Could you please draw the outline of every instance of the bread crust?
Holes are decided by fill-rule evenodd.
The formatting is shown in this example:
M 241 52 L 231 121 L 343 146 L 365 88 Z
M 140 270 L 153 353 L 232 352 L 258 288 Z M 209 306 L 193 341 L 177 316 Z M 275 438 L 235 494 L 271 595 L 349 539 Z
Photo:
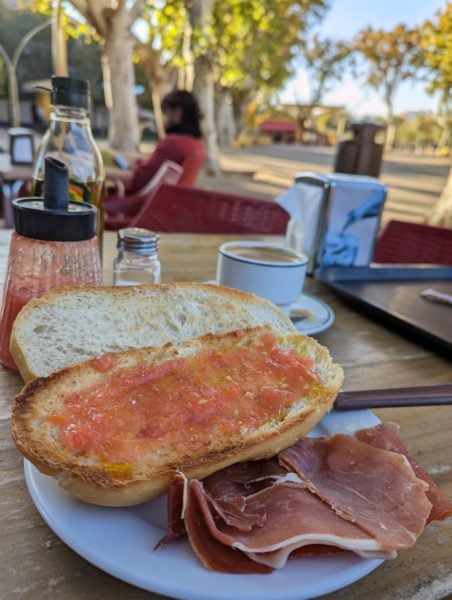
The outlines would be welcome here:
M 322 391 L 302 399 L 296 413 L 277 419 L 269 425 L 233 438 L 218 438 L 209 449 L 185 454 L 174 450 L 163 458 L 144 457 L 131 466 L 130 473 L 112 474 L 96 455 L 81 456 L 72 455 L 61 445 L 45 417 L 61 407 L 64 395 L 100 382 L 105 375 L 93 366 L 92 360 L 64 369 L 45 378 L 38 378 L 28 383 L 14 401 L 12 417 L 13 437 L 18 448 L 41 472 L 56 477 L 60 485 L 81 499 L 90 503 L 109 506 L 128 506 L 152 499 L 166 492 L 175 473 L 182 470 L 188 477 L 201 479 L 218 470 L 239 461 L 269 458 L 307 434 L 332 406 L 343 379 L 342 367 L 333 363 L 328 351 L 313 339 L 297 333 L 293 334 L 277 334 L 279 344 L 283 347 L 290 347 L 314 359 L 319 374 Z M 219 349 L 232 343 L 248 343 L 271 328 L 257 327 L 241 332 L 216 335 L 211 334 L 183 342 L 176 347 L 170 344 L 162 348 L 146 348 L 114 354 L 115 365 L 109 372 L 110 376 L 123 368 L 133 367 L 138 364 L 155 365 L 178 356 L 191 356 L 206 349 Z
M 285 332 L 297 331 L 289 317 L 272 303 L 255 295 L 218 285 L 184 282 L 138 286 L 64 287 L 52 290 L 40 298 L 30 300 L 17 317 L 13 326 L 10 345 L 11 354 L 25 383 L 36 377 L 46 376 L 53 372 L 104 353 L 156 345 L 161 346 L 169 342 L 177 344 L 184 339 L 199 337 L 207 333 L 224 333 L 241 328 L 269 324 L 275 329 Z

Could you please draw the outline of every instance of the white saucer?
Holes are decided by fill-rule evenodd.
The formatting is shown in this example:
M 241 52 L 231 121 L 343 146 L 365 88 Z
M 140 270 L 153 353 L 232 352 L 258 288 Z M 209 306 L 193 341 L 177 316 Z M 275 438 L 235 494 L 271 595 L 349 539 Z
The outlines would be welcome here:
M 289 313 L 295 309 L 299 309 L 303 311 L 307 311 L 310 315 L 305 318 L 301 319 L 292 319 L 298 331 L 307 335 L 319 333 L 327 329 L 333 324 L 335 317 L 334 313 L 327 303 L 316 296 L 308 293 L 302 293 L 298 299 L 288 307 L 284 308 L 285 312 Z M 201 283 L 212 284 L 217 284 L 216 280 L 206 280 Z
M 307 335 L 318 333 L 327 329 L 333 324 L 335 316 L 333 310 L 321 299 L 311 294 L 303 293 L 294 303 L 290 305 L 289 312 L 298 309 L 309 312 L 309 316 L 301 320 L 293 319 L 294 324 L 298 331 Z

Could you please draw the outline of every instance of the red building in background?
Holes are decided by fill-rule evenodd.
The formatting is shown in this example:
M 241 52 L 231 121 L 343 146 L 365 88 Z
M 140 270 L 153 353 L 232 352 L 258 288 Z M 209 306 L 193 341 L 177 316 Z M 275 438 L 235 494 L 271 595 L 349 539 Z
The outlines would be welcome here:
M 269 118 L 261 122 L 259 126 L 259 132 L 263 134 L 269 135 L 274 143 L 280 142 L 287 143 L 292 143 L 298 140 L 299 136 L 299 127 L 295 119 L 272 117 L 274 118 Z

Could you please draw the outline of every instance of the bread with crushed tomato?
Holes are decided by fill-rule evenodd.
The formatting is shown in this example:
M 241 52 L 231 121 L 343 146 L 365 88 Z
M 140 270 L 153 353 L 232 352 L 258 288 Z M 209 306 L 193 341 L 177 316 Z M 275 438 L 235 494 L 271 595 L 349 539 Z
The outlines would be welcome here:
M 62 486 L 84 501 L 105 506 L 126 506 L 149 500 L 165 493 L 175 473 L 182 470 L 188 477 L 201 479 L 218 470 L 237 462 L 271 457 L 306 435 L 332 406 L 343 379 L 342 368 L 333 362 L 328 351 L 312 338 L 297 333 L 279 334 L 266 326 L 226 334 L 208 335 L 176 345 L 169 344 L 160 348 L 145 348 L 116 353 L 66 368 L 45 378 L 38 378 L 27 384 L 14 401 L 12 417 L 13 436 L 18 448 L 41 472 L 54 476 Z M 297 364 L 310 364 L 317 374 L 299 395 L 298 381 L 304 376 L 303 368 L 298 366 L 293 377 L 297 397 L 281 410 L 252 427 L 242 427 L 227 435 L 214 417 L 209 422 L 209 437 L 199 448 L 186 450 L 171 439 L 155 445 L 151 451 L 143 451 L 128 463 L 109 455 L 108 459 L 90 448 L 69 450 L 63 438 L 62 429 L 53 415 L 64 415 L 72 394 L 101 388 L 138 372 L 146 378 L 146 368 L 172 368 L 174 359 L 187 358 L 199 364 L 212 354 L 227 363 L 218 372 L 218 377 L 227 378 L 228 352 L 239 347 L 242 357 L 254 347 L 257 362 L 263 338 L 270 334 L 272 347 L 293 357 Z M 255 394 L 251 376 L 245 387 L 251 392 L 239 390 L 240 419 L 246 418 L 252 409 L 248 394 Z M 132 453 L 136 453 L 134 419 L 129 426 L 124 416 L 119 441 L 132 439 Z M 169 411 L 184 410 L 185 394 L 190 394 L 190 384 L 182 377 L 180 383 L 180 398 Z M 141 402 L 143 397 L 135 391 L 127 402 Z M 284 387 L 277 374 L 272 390 Z M 90 419 L 100 418 L 88 402 L 85 410 L 94 412 Z M 78 424 L 65 423 L 65 431 Z M 127 427 L 133 428 L 133 434 L 128 437 Z M 150 428 L 159 423 L 151 422 Z
M 21 311 L 15 321 L 11 337 L 11 354 L 25 382 L 37 377 L 46 376 L 65 367 L 105 353 L 149 346 L 161 346 L 169 342 L 174 344 L 210 333 L 218 334 L 244 328 L 268 324 L 278 331 L 285 332 L 296 331 L 289 317 L 280 309 L 270 302 L 255 295 L 216 285 L 192 283 L 173 283 L 169 284 L 118 287 L 66 287 L 53 290 L 40 298 L 31 300 Z

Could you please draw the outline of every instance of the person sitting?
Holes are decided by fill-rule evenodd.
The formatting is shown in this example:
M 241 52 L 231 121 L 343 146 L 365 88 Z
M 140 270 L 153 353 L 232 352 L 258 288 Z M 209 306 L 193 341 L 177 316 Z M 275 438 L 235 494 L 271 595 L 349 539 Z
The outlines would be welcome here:
M 125 185 L 126 194 L 137 194 L 152 178 L 165 160 L 170 160 L 184 167 L 191 158 L 196 164 L 196 170 L 199 171 L 205 159 L 205 152 L 200 125 L 200 121 L 202 117 L 198 103 L 194 95 L 190 92 L 182 90 L 174 90 L 164 97 L 162 103 L 163 118 L 166 136 L 158 142 L 152 154 L 148 157 L 139 161 L 133 166 L 132 171 L 121 178 Z

